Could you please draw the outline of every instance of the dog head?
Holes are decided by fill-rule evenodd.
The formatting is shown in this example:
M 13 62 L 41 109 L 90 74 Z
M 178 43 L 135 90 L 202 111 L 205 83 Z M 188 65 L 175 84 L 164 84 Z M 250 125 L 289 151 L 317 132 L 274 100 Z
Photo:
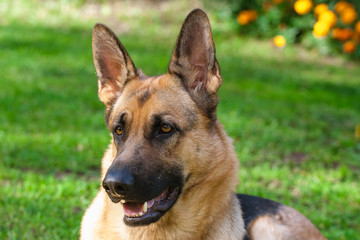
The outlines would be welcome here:
M 222 82 L 219 66 L 215 56 L 215 49 L 209 21 L 205 13 L 198 9 L 189 14 L 182 27 L 168 67 L 168 72 L 162 76 L 147 77 L 137 69 L 124 47 L 113 32 L 104 25 L 98 24 L 94 26 L 92 43 L 94 62 L 98 78 L 98 93 L 100 100 L 106 105 L 106 122 L 112 134 L 112 160 L 103 165 L 103 186 L 113 203 L 123 203 L 125 224 L 132 226 L 147 225 L 158 220 L 171 209 L 173 205 L 206 175 L 209 169 L 214 169 L 219 162 L 213 161 L 220 153 L 215 126 L 217 121 L 216 116 L 216 107 L 218 102 L 217 91 Z

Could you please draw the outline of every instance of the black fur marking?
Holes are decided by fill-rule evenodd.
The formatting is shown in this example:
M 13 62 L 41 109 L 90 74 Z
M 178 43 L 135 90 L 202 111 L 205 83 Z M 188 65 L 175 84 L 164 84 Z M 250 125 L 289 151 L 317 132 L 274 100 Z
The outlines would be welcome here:
M 191 174 L 192 173 L 189 173 L 186 177 L 185 182 L 188 182 L 189 178 L 190 180 Z
M 177 133 L 182 134 L 185 132 L 175 123 L 171 121 L 165 120 L 167 119 L 162 116 L 171 115 L 163 111 L 163 113 L 157 114 L 153 116 L 152 115 L 151 121 L 147 126 L 144 132 L 144 138 L 150 141 L 156 140 L 157 142 L 161 142 L 166 139 Z M 170 132 L 171 133 L 165 134 L 161 133 L 160 128 L 163 123 L 167 124 L 168 125 L 174 129 Z
M 150 89 L 148 88 L 139 96 L 139 100 L 141 104 L 144 104 L 149 98 Z
M 105 122 L 108 128 L 110 127 L 110 122 L 109 124 L 111 114 L 113 110 L 113 104 L 112 104 L 108 107 L 107 108 L 105 112 Z
M 189 87 L 186 83 L 187 81 L 184 75 L 178 72 L 174 71 L 168 73 L 175 75 L 173 76 L 175 76 L 179 79 L 181 84 L 183 87 L 188 93 L 190 97 L 196 104 L 201 111 L 210 119 L 211 123 L 210 125 L 212 125 L 216 122 L 217 118 L 216 114 L 216 110 L 218 103 L 218 98 L 216 94 L 211 94 L 203 90 L 197 91 L 195 94 L 194 90 Z
M 125 101 L 127 101 L 135 96 L 136 97 L 138 98 L 140 106 L 142 106 L 151 96 L 156 94 L 156 89 L 152 90 L 151 95 L 150 92 L 150 88 L 148 87 L 149 88 L 144 88 L 134 91 L 127 95 Z
M 166 189 L 172 186 L 182 187 L 184 183 L 184 178 L 182 166 L 164 164 L 164 161 L 158 158 L 158 155 L 153 153 L 144 147 L 140 145 L 138 149 L 134 149 L 130 154 L 128 153 L 124 155 L 125 151 L 120 151 L 115 158 L 112 164 L 107 171 L 107 175 L 109 175 L 116 180 L 120 182 L 124 180 L 123 178 L 127 176 L 131 176 L 133 180 L 127 184 L 127 190 L 123 197 L 128 200 L 140 202 L 148 201 L 161 194 Z
M 185 85 L 185 79 L 184 75 L 178 72 L 170 72 L 168 73 L 175 75 L 179 80 L 180 78 L 180 82 L 183 87 L 187 92 L 188 90 L 188 89 Z M 177 65 L 181 65 L 176 62 L 175 63 Z
M 279 207 L 283 205 L 282 204 L 266 199 L 259 197 L 242 194 L 237 194 L 237 196 L 240 202 L 246 229 L 248 232 L 248 228 L 252 221 L 256 219 L 257 217 L 265 215 L 275 215 L 278 213 Z M 244 239 L 245 240 L 250 240 L 249 236 L 247 234 Z

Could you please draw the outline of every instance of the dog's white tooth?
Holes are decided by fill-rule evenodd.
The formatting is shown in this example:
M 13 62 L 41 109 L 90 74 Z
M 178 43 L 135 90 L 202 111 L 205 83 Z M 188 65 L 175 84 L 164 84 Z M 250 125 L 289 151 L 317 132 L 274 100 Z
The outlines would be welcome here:
M 146 213 L 147 211 L 147 203 L 146 201 L 143 205 L 143 213 Z
M 127 202 L 124 200 L 119 201 L 123 204 Z
M 143 216 L 143 214 L 145 213 L 141 212 L 140 211 L 139 216 Z

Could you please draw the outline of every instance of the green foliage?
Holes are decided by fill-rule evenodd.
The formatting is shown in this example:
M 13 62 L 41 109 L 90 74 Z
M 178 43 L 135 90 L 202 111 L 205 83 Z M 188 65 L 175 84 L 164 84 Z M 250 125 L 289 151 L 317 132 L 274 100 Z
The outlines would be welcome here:
M 294 4 L 298 1 L 294 0 L 286 0 L 278 1 L 264 0 L 248 1 L 242 0 L 238 1 L 228 0 L 230 8 L 232 9 L 233 19 L 235 20 L 240 12 L 251 9 L 256 11 L 258 15 L 257 19 L 248 23 L 238 25 L 238 32 L 242 35 L 247 35 L 254 36 L 258 38 L 272 38 L 277 35 L 281 35 L 285 37 L 287 44 L 301 44 L 310 49 L 318 49 L 320 53 L 327 55 L 343 53 L 343 42 L 333 38 L 331 29 L 325 37 L 314 37 L 313 30 L 318 17 L 314 13 L 314 8 L 317 4 L 324 3 L 329 7 L 329 10 L 334 11 L 335 6 L 340 0 L 321 0 L 309 1 L 312 3 L 312 7 L 308 13 L 301 15 L 294 10 Z M 359 18 L 350 24 L 345 24 L 340 21 L 340 14 L 336 13 L 338 17 L 336 27 L 354 29 L 355 25 Z M 360 58 L 360 48 L 357 47 L 356 51 L 348 55 L 351 58 Z M 351 1 L 347 1 L 357 10 L 360 10 L 360 2 L 355 0 Z M 353 41 L 358 45 L 360 40 L 360 32 L 353 34 Z

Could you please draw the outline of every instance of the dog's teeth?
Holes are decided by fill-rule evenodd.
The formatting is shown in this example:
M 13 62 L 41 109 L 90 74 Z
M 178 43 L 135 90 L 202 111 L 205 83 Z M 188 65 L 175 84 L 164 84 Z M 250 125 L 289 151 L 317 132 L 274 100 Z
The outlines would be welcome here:
M 146 201 L 143 205 L 143 213 L 146 213 L 147 211 L 147 203 Z
M 142 212 L 140 212 L 138 216 L 143 216 L 145 214 Z
M 124 200 L 119 201 L 123 204 L 127 202 Z

